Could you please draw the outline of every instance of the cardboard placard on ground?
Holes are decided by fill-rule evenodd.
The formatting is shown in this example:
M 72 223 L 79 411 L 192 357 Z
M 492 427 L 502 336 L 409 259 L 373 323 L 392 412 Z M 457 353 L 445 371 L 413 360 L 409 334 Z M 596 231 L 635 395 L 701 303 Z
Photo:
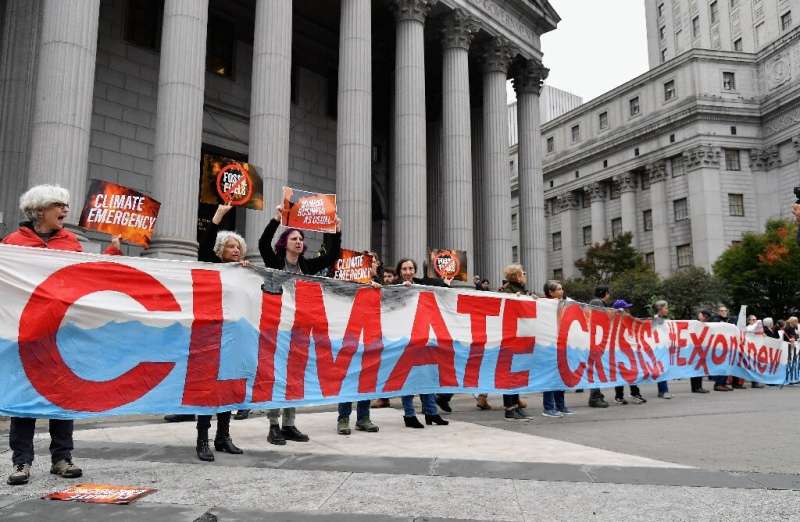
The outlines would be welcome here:
M 160 208 L 159 202 L 135 190 L 103 180 L 92 180 L 78 225 L 87 229 L 95 230 L 113 235 L 121 235 L 124 240 L 142 246 L 149 246 Z
M 200 195 L 200 202 L 214 205 L 223 203 L 258 210 L 263 210 L 263 181 L 255 166 L 251 164 L 222 156 L 204 154 L 202 163 Z
M 426 276 L 430 278 L 438 278 L 443 279 L 452 276 L 455 281 L 467 282 L 467 260 L 465 251 L 449 249 L 430 249 L 428 255 L 426 266 Z
M 158 490 L 153 488 L 130 486 L 121 486 L 101 484 L 85 483 L 87 484 L 78 484 L 70 487 L 65 490 L 48 494 L 43 497 L 45 499 L 68 501 L 76 501 L 89 503 L 108 504 L 128 504 L 146 495 L 156 492 Z
M 342 249 L 339 258 L 335 261 L 330 270 L 331 277 L 338 280 L 349 281 L 361 283 L 368 283 L 372 280 L 371 269 L 374 257 L 361 251 L 356 251 L 348 249 Z
M 281 222 L 285 227 L 328 233 L 336 233 L 336 194 L 328 194 L 314 193 L 287 187 L 283 187 L 283 205 Z

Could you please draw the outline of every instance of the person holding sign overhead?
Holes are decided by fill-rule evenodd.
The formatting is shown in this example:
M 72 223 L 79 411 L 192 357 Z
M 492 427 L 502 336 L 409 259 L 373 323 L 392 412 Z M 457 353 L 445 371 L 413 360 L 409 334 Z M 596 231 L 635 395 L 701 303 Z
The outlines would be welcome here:
M 272 241 L 281 221 L 283 205 L 278 205 L 274 216 L 267 225 L 259 241 L 259 251 L 266 267 L 298 274 L 315 274 L 328 268 L 339 257 L 341 244 L 340 218 L 336 215 L 336 234 L 325 234 L 323 241 L 325 254 L 309 259 L 303 257 L 306 250 L 303 231 L 295 228 L 287 228 L 279 237 L 273 250 Z M 285 445 L 287 440 L 299 442 L 307 442 L 309 437 L 298 430 L 294 425 L 295 415 L 295 408 L 283 408 L 282 428 L 279 422 L 280 409 L 272 409 L 268 411 L 270 426 L 268 437 L 268 442 L 277 445 Z

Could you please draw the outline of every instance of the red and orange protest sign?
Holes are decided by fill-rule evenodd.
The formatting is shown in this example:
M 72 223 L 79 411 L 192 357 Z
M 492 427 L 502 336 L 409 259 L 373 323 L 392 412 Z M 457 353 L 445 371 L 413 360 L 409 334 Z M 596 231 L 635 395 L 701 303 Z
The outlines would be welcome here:
M 336 195 L 315 193 L 294 189 L 287 187 L 283 187 L 283 197 L 282 224 L 287 227 L 329 233 L 336 233 Z
M 220 156 L 205 154 L 203 157 L 200 196 L 200 202 L 214 205 L 222 203 L 258 210 L 263 209 L 263 182 L 255 167 L 251 164 Z
M 160 207 L 159 202 L 135 190 L 106 181 L 98 180 L 93 180 L 90 186 L 85 204 L 80 217 L 79 226 L 113 235 L 121 235 L 123 240 L 143 246 L 149 246 L 159 211 Z
M 158 490 L 153 488 L 126 486 L 120 486 L 88 483 L 86 484 L 80 484 L 70 487 L 65 490 L 51 493 L 42 498 L 46 499 L 68 501 L 76 501 L 89 503 L 110 504 L 128 504 L 146 495 L 156 492 Z
M 331 268 L 331 277 L 338 280 L 362 283 L 369 283 L 372 279 L 371 269 L 373 261 L 373 257 L 367 253 L 346 249 L 341 249 L 340 255 Z
M 454 280 L 467 282 L 467 267 L 466 252 L 458 250 L 444 249 L 433 249 L 429 251 L 426 275 L 432 278 L 453 278 Z

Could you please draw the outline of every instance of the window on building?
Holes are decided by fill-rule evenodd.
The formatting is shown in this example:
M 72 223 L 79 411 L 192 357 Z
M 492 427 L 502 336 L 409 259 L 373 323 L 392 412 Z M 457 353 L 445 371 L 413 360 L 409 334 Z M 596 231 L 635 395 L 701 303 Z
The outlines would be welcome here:
M 693 257 L 691 244 L 684 244 L 676 247 L 677 259 L 677 267 L 682 268 L 692 266 L 693 262 Z
M 733 171 L 740 171 L 741 169 L 739 151 L 738 149 L 724 149 L 725 163 L 726 170 Z
M 640 113 L 640 109 L 639 98 L 638 96 L 635 97 L 630 99 L 629 102 L 629 113 L 631 117 L 638 115 Z
M 659 30 L 659 39 L 663 41 L 665 39 L 666 31 L 666 26 L 661 26 Z
M 733 43 L 733 45 L 734 51 L 743 51 L 743 45 L 742 38 L 737 38 Z
M 781 28 L 782 32 L 785 32 L 791 29 L 792 23 L 791 15 L 791 11 L 787 11 L 787 12 L 780 16 Z
M 603 168 L 607 168 L 608 166 L 608 160 L 606 159 L 607 160 L 603 160 Z
M 555 181 L 551 180 L 549 182 L 549 187 L 552 188 L 554 187 L 554 182 Z
M 671 143 L 675 143 L 675 134 L 670 134 L 669 137 L 669 142 Z
M 728 91 L 732 91 L 736 89 L 735 77 L 735 73 L 731 72 L 723 72 L 723 89 Z
M 653 229 L 652 214 L 652 210 L 648 209 L 643 211 L 643 231 L 652 231 Z
M 699 38 L 700 34 L 700 25 L 699 16 L 695 16 L 692 20 L 692 38 L 695 39 Z
M 583 245 L 586 246 L 590 246 L 592 243 L 592 229 L 591 225 L 587 225 L 589 226 L 584 226 L 582 230 L 582 235 Z
M 737 128 L 736 126 L 732 126 L 731 125 L 730 130 L 731 135 L 737 135 Z
M 613 200 L 618 199 L 619 199 L 620 195 L 620 190 L 619 185 L 616 181 L 612 180 L 609 184 L 609 198 Z
M 640 182 L 642 190 L 648 190 L 650 187 L 650 179 L 649 175 L 645 172 L 640 175 Z
M 160 49 L 160 42 L 164 0 L 128 0 L 126 8 L 124 39 L 131 44 L 157 51 Z
M 762 22 L 755 26 L 755 41 L 756 47 L 758 47 L 765 43 L 765 37 L 764 33 L 765 29 L 765 24 L 766 23 Z
M 745 216 L 744 202 L 743 198 L 743 194 L 728 193 L 729 212 L 730 216 L 734 216 L 741 217 Z
M 208 32 L 207 39 L 206 62 L 206 69 L 216 75 L 223 77 L 229 78 L 233 77 L 234 60 L 236 37 L 235 25 L 232 21 L 222 17 L 211 14 L 209 14 L 208 26 L 215 29 Z
M 677 30 L 676 30 L 674 35 L 675 41 L 675 54 L 678 55 L 682 48 L 681 44 L 682 32 L 682 31 L 683 30 L 679 29 Z
M 675 222 L 689 219 L 688 218 L 688 203 L 686 198 L 681 198 L 673 201 L 674 218 Z
M 561 269 L 554 269 L 553 272 L 553 279 L 559 281 L 563 279 L 563 270 Z
M 549 198 L 547 201 L 547 209 L 550 216 L 556 215 L 557 211 L 557 198 L 552 197 L 554 198 Z
M 664 100 L 667 101 L 671 100 L 676 97 L 676 92 L 674 79 L 669 81 L 664 83 Z
M 552 249 L 555 251 L 560 251 L 562 247 L 562 245 L 561 232 L 556 232 L 552 234 Z
M 622 218 L 616 218 L 611 220 L 611 231 L 612 239 L 617 239 L 622 233 Z
M 651 269 L 655 270 L 655 257 L 653 252 L 650 252 L 645 254 L 644 258 L 645 264 L 649 266 Z
M 670 159 L 672 175 L 673 178 L 681 176 L 685 174 L 683 156 L 676 156 Z
M 665 63 L 667 59 L 667 49 L 665 48 L 661 50 L 660 55 L 660 63 Z
M 638 147 L 637 146 L 634 150 L 634 156 L 637 157 L 640 155 L 640 151 Z
M 555 148 L 554 143 L 554 137 L 551 136 L 546 139 L 546 149 L 548 153 L 553 153 Z
M 576 170 L 574 174 L 575 179 L 578 179 L 580 177 L 580 173 L 579 170 Z
M 713 1 L 709 6 L 709 14 L 711 26 L 715 24 L 719 21 L 719 9 L 717 1 Z
M 511 224 L 512 230 L 517 230 L 518 228 L 518 213 L 514 212 L 511 216 Z
M 580 200 L 581 206 L 581 208 L 589 208 L 591 205 L 591 199 L 587 192 L 583 191 L 579 191 L 581 192 L 578 192 Z
M 578 142 L 580 139 L 580 125 L 575 125 L 571 127 L 571 139 L 573 143 Z
M 519 260 L 519 255 L 518 246 L 513 244 L 512 249 L 512 262 L 516 264 Z
M 605 112 L 600 113 L 598 118 L 599 120 L 599 127 L 601 130 L 609 128 L 608 127 L 608 115 L 607 111 L 603 111 Z

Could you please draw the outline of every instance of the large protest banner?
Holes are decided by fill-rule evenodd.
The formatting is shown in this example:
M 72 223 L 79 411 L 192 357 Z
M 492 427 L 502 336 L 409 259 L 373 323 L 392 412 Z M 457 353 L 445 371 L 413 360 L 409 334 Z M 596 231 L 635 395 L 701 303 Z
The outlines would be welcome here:
M 86 254 L 0 245 L 0 382 L 0 414 L 65 418 L 142 413 L 203 413 L 241 408 L 330 403 L 378 397 L 440 392 L 514 392 L 601 387 L 704 375 L 732 375 L 778 385 L 786 381 L 788 349 L 778 340 L 742 333 L 736 326 L 723 323 L 637 320 L 622 312 L 566 302 L 468 290 L 401 285 L 376 289 L 364 285 L 240 266 Z

